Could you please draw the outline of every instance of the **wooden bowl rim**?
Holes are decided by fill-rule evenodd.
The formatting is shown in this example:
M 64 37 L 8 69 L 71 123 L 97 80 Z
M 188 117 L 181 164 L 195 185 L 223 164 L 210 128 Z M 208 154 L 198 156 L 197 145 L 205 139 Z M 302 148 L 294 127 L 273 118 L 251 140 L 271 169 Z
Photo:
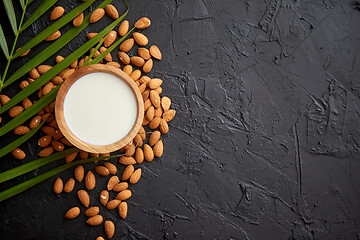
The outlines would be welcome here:
M 138 88 L 133 79 L 128 76 L 128 75 L 118 68 L 112 66 L 101 64 L 94 64 L 78 69 L 70 76 L 65 80 L 60 88 L 56 98 L 55 105 L 55 117 L 59 128 L 62 133 L 66 139 L 70 141 L 73 145 L 84 151 L 92 153 L 109 153 L 120 149 L 127 145 L 136 135 L 140 129 L 142 125 L 144 114 L 144 105 L 143 101 L 142 96 Z M 87 143 L 83 141 L 73 134 L 66 123 L 63 110 L 65 97 L 68 91 L 73 84 L 80 78 L 88 74 L 97 72 L 102 72 L 111 74 L 116 76 L 123 80 L 131 89 L 136 99 L 137 105 L 137 115 L 136 120 L 132 128 L 128 134 L 124 137 L 118 141 L 111 144 L 105 145 L 95 145 Z

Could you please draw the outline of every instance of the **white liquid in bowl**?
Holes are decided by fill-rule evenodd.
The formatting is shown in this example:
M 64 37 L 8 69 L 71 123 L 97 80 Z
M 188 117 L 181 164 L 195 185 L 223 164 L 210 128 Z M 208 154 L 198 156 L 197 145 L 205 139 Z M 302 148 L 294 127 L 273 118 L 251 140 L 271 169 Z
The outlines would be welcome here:
M 126 83 L 116 76 L 111 74 L 99 72 L 88 74 L 80 78 L 71 86 L 66 95 L 64 102 L 64 118 L 69 128 L 78 138 L 87 143 L 95 145 L 106 145 L 114 143 L 120 140 L 128 134 L 134 125 L 137 117 L 137 104 L 135 96 L 131 89 Z

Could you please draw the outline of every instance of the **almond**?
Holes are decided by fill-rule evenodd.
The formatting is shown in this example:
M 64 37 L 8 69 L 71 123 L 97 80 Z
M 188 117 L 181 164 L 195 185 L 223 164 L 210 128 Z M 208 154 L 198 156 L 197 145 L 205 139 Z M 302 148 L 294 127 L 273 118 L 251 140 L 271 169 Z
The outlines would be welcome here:
M 121 36 L 125 36 L 129 29 L 129 21 L 125 20 L 120 24 L 118 31 L 119 35 Z
M 29 74 L 31 78 L 35 80 L 40 77 L 40 75 L 38 71 L 34 68 L 35 69 L 30 70 Z
M 11 151 L 12 156 L 17 159 L 21 160 L 25 158 L 26 156 L 25 152 L 23 151 L 19 148 L 15 148 L 15 149 Z
M 149 50 L 145 48 L 138 48 L 137 52 L 139 56 L 143 58 L 145 60 L 149 60 L 151 57 Z
M 130 65 L 125 65 L 123 69 L 123 70 L 126 74 L 130 76 L 133 70 L 133 67 Z
M 86 221 L 89 225 L 93 226 L 100 225 L 102 223 L 103 219 L 104 218 L 100 215 L 95 215 L 97 216 L 94 216 L 90 218 Z
M 156 157 L 161 157 L 163 153 L 163 144 L 162 140 L 160 140 L 154 145 L 153 149 L 154 155 Z
M 106 204 L 106 208 L 109 210 L 115 209 L 119 205 L 121 201 L 117 199 L 115 199 L 110 201 Z
M 123 201 L 131 197 L 132 194 L 130 190 L 126 189 L 127 190 L 124 190 L 118 193 L 118 196 L 117 194 L 116 199 Z
M 101 8 L 98 8 L 91 14 L 90 19 L 90 23 L 94 23 L 98 21 L 104 16 L 105 12 L 105 10 Z
M 125 219 L 127 215 L 128 206 L 126 202 L 121 202 L 118 207 L 118 212 L 121 218 Z
M 84 190 L 79 190 L 77 193 L 79 199 L 82 204 L 86 207 L 88 207 L 90 203 L 90 199 L 88 193 Z
M 135 146 L 138 147 L 143 145 L 143 141 L 141 136 L 139 135 L 141 134 L 137 134 L 134 138 L 133 141 Z M 135 154 L 135 150 L 134 148 L 134 152 Z
M 174 117 L 176 113 L 176 111 L 171 109 L 172 110 L 169 110 L 165 112 L 164 111 L 163 118 L 166 122 L 167 122 L 171 121 Z
M 100 197 L 100 201 L 103 206 L 107 205 L 109 197 L 109 192 L 107 190 L 103 190 L 102 192 L 101 190 Z
M 93 207 L 92 207 L 86 210 L 84 213 L 87 217 L 92 217 L 98 215 L 99 211 L 99 207 L 95 206 Z
M 135 164 L 136 162 L 134 158 L 133 157 L 121 156 L 119 160 L 119 163 L 124 165 L 128 165 Z
M 46 65 L 39 65 L 37 68 L 37 70 L 41 75 L 44 74 L 52 68 L 52 66 Z
M 117 173 L 117 167 L 113 164 L 109 162 L 105 162 L 107 163 L 104 163 L 105 167 L 108 169 L 109 173 L 113 175 Z
M 130 57 L 124 52 L 119 52 L 118 55 L 119 59 L 122 63 L 126 65 L 129 64 L 130 64 Z
M 65 11 L 65 9 L 63 7 L 59 6 L 58 6 L 54 8 L 50 15 L 50 20 L 54 20 L 60 18 L 63 14 Z
M 51 141 L 53 142 L 51 143 L 53 147 L 56 151 L 62 151 L 64 150 L 64 146 L 61 142 L 54 140 L 55 141 Z
M 146 82 L 142 84 L 139 86 L 139 91 L 142 93 L 146 90 L 147 84 Z
M 131 176 L 129 182 L 132 184 L 136 184 L 139 180 L 141 176 L 142 170 L 141 172 L 141 168 L 138 168 Z
M 65 218 L 69 219 L 73 219 L 77 217 L 80 213 L 80 211 L 79 207 L 74 207 L 72 208 L 66 212 L 65 217 Z
M 148 125 L 150 121 L 145 118 L 144 117 L 142 124 L 142 126 L 144 126 Z
M 141 74 L 141 71 L 137 69 L 136 70 L 132 72 L 129 76 L 135 81 L 136 81 L 140 78 Z
M 5 105 L 9 100 L 10 102 L 10 98 L 7 96 L 2 94 L 1 96 L 0 94 L 0 101 L 2 105 Z
M 169 110 L 171 105 L 171 101 L 170 98 L 169 98 L 165 96 L 161 98 L 161 105 L 163 109 L 165 112 Z
M 106 65 L 108 65 L 118 68 L 120 68 L 120 64 L 116 62 L 110 61 L 111 62 L 107 62 Z
M 55 118 L 54 114 L 52 113 L 45 113 L 45 114 L 41 116 L 42 120 L 42 121 L 49 122 L 53 121 Z
M 61 32 L 58 30 L 52 34 L 46 38 L 45 37 L 45 41 L 52 41 L 57 39 L 61 36 Z
M 56 77 L 52 78 L 51 82 L 52 82 L 56 85 L 58 85 L 62 83 L 63 83 L 63 79 L 59 76 L 54 76 Z
M 135 155 L 135 159 L 138 164 L 142 163 L 144 159 L 144 154 L 142 149 L 138 147 L 136 150 Z
M 113 30 L 109 32 L 106 37 L 104 41 L 104 45 L 105 47 L 109 47 L 115 40 L 117 36 L 117 35 L 116 31 Z
M 106 14 L 107 13 L 111 18 L 116 19 L 120 18 L 119 17 L 119 14 L 117 10 L 113 5 L 109 4 L 105 7 Z
M 22 57 L 27 55 L 30 51 L 32 49 L 29 49 L 23 53 L 18 56 L 21 56 Z M 15 51 L 17 52 L 22 48 L 19 48 Z
M 55 129 L 52 127 L 47 126 L 43 126 L 42 128 L 41 126 L 41 130 L 46 134 L 52 136 L 55 134 Z
M 78 63 L 78 59 L 77 59 L 69 66 L 74 69 L 77 67 Z
M 63 139 L 63 135 L 60 130 L 56 130 L 54 136 L 54 140 L 56 140 L 56 141 L 61 139 L 62 137 Z M 60 143 L 62 146 L 63 147 L 65 146 L 60 142 Z
M 106 167 L 102 166 L 97 166 L 96 168 L 95 166 L 95 171 L 100 175 L 104 176 L 108 176 L 110 173 L 108 169 Z
M 145 144 L 144 147 L 143 152 L 144 150 L 144 157 L 146 161 L 152 161 L 154 158 L 154 153 L 151 147 L 147 144 Z
M 103 237 L 99 236 L 95 239 L 98 240 L 105 240 Z
M 135 144 L 131 144 L 129 148 L 127 150 L 126 148 L 125 155 L 129 157 L 133 156 L 135 152 L 135 147 L 136 149 Z
M 128 183 L 126 182 L 122 182 L 118 183 L 118 184 L 114 186 L 113 190 L 117 192 L 120 192 L 128 188 Z
M 145 60 L 143 58 L 136 56 L 134 56 L 130 58 L 131 63 L 134 65 L 138 67 L 142 67 L 145 63 Z
M 75 72 L 75 69 L 67 69 L 67 70 L 62 76 L 63 80 L 65 80 L 71 75 Z
M 91 39 L 97 35 L 99 33 L 88 33 L 87 36 L 88 39 Z
M 77 17 L 73 19 L 73 25 L 76 27 L 78 27 L 83 23 L 84 15 L 82 11 Z
M 30 128 L 29 128 L 25 126 L 18 126 L 16 127 L 15 127 L 13 131 L 15 135 L 23 135 L 28 133 L 29 131 L 30 133 Z
M 153 61 L 154 60 L 151 59 L 147 60 L 143 66 L 143 72 L 145 73 L 149 73 L 152 69 L 153 65 Z
M 152 100 L 148 99 L 144 102 L 144 110 L 147 111 L 152 105 L 151 101 Z
M 46 147 L 51 143 L 52 139 L 52 137 L 48 135 L 46 135 L 42 137 L 38 140 L 38 145 L 42 148 Z
M 89 170 L 85 177 L 85 185 L 88 190 L 91 190 L 95 187 L 96 183 L 96 179 L 94 174 L 90 171 Z
M 59 141 L 61 142 L 65 145 L 69 146 L 73 146 L 74 145 L 70 143 L 66 138 L 63 138 Z
M 154 90 L 160 95 L 162 93 L 162 89 L 163 88 L 159 87 L 155 89 Z
M 157 78 L 153 78 L 155 79 L 151 79 L 148 83 L 148 86 L 149 88 L 154 90 L 155 89 L 159 87 L 160 87 L 163 82 L 163 80 Z
M 138 133 L 141 137 L 143 141 L 146 139 L 146 133 L 144 128 L 142 127 L 141 127 Z
M 79 152 L 77 152 L 73 153 L 72 153 L 66 156 L 65 159 L 66 163 L 69 163 L 73 161 L 73 159 L 74 161 L 78 153 Z
M 17 116 L 23 112 L 24 108 L 21 106 L 15 106 L 11 108 L 10 109 L 8 112 L 10 117 L 14 117 L 13 118 Z
M 152 45 L 149 50 L 150 53 L 152 57 L 156 58 L 154 59 L 162 60 L 162 55 L 160 50 L 156 45 Z
M 135 32 L 134 34 L 133 32 L 133 37 L 136 43 L 141 46 L 144 46 L 148 44 L 148 39 L 145 35 L 141 33 Z
M 152 79 L 150 77 L 146 76 L 142 76 L 140 79 L 140 83 L 143 84 L 143 83 L 147 83 Z
M 52 147 L 48 147 L 44 149 L 38 153 L 38 156 L 41 157 L 46 157 L 52 154 L 54 150 L 54 148 Z
M 62 62 L 61 61 L 65 58 L 59 55 L 57 56 L 56 57 L 56 63 Z
M 26 109 L 27 109 L 32 106 L 32 103 L 30 99 L 28 98 L 26 98 L 22 100 L 22 104 L 25 110 Z
M 159 108 L 160 106 L 160 97 L 158 93 L 156 91 L 152 90 L 150 92 L 150 98 L 151 102 L 155 108 Z
M 105 231 L 106 235 L 109 239 L 113 237 L 115 230 L 115 226 L 113 222 L 111 221 L 105 221 L 104 226 Z
M 80 154 L 80 159 L 87 159 L 89 155 L 89 153 L 84 151 L 81 151 Z
M 134 171 L 134 169 L 133 165 L 131 165 L 127 166 L 124 170 L 121 178 L 122 181 L 124 181 L 128 180 L 130 178 Z
M 150 94 L 150 89 L 145 90 L 142 94 L 142 97 L 144 101 L 147 100 Z M 150 102 L 150 99 L 149 100 Z
M 63 190 L 63 182 L 61 178 L 57 178 L 54 184 L 54 193 L 56 194 L 60 194 Z
M 26 88 L 29 84 L 29 82 L 25 80 L 21 82 L 19 86 L 20 86 L 21 90 L 22 89 Z
M 72 178 L 70 178 L 65 184 L 64 188 L 64 192 L 69 193 L 74 189 L 75 184 L 75 180 Z
M 150 146 L 154 146 L 160 139 L 161 135 L 160 131 L 154 131 L 150 136 L 149 138 L 149 142 L 148 140 Z
M 145 17 L 141 18 L 136 22 L 134 26 L 138 29 L 144 29 L 150 26 L 151 22 L 149 18 Z
M 164 134 L 168 133 L 169 129 L 169 127 L 167 123 L 164 119 L 161 119 L 159 126 L 159 128 L 162 134 Z
M 43 87 L 42 92 L 43 96 L 49 93 L 54 88 L 54 84 L 50 81 Z
M 107 61 L 112 62 L 112 57 L 110 53 L 109 53 L 103 58 Z M 100 51 L 101 54 L 107 50 L 107 48 L 103 47 L 102 48 L 101 46 Z M 116 65 L 114 66 L 116 67 L 120 67 L 120 65 L 118 64 Z
M 119 182 L 119 180 L 117 176 L 112 176 L 109 180 L 107 185 L 107 189 L 110 190 L 112 190 L 114 186 L 118 184 Z
M 154 116 L 154 107 L 152 106 L 150 106 L 146 112 L 145 116 L 149 121 L 153 120 Z
M 134 44 L 134 39 L 132 38 L 130 38 L 128 39 L 122 43 L 121 42 L 119 49 L 121 50 L 119 51 L 126 52 L 130 51 Z

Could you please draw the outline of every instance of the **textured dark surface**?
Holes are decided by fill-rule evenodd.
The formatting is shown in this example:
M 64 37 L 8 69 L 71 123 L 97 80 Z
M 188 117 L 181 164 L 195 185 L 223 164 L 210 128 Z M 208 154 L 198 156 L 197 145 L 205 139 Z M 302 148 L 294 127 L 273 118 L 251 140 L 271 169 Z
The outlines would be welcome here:
M 134 195 L 129 201 L 129 212 L 126 220 L 120 220 L 116 211 L 100 210 L 105 219 L 112 219 L 116 224 L 115 239 L 354 239 L 360 239 L 360 110 L 360 13 L 357 1 L 250 0 L 171 0 L 152 1 L 130 0 L 130 11 L 127 18 L 132 24 L 138 17 L 147 16 L 153 21 L 151 27 L 143 32 L 163 51 L 163 61 L 155 63 L 150 76 L 164 78 L 163 93 L 171 98 L 178 115 L 170 124 L 170 133 L 164 137 L 165 150 L 162 158 L 141 165 L 143 177 L 138 184 L 131 186 Z M 99 235 L 105 236 L 103 226 L 89 227 L 82 213 L 76 220 L 68 221 L 63 216 L 67 209 L 79 204 L 74 192 L 57 196 L 51 191 L 56 176 L 17 196 L 0 203 L 0 230 L 2 239 L 94 239 Z M 47 25 L 48 13 L 22 36 L 23 43 Z M 92 204 L 97 201 L 99 191 L 104 188 L 107 177 L 98 177 L 98 187 L 90 192 Z M 8 156 L 1 159 L 1 170 L 17 166 L 19 162 Z M 79 41 L 60 52 L 65 56 L 84 40 L 84 33 Z M 58 1 L 68 11 L 79 1 Z M 35 141 L 23 147 L 29 152 L 38 152 Z M 19 182 L 42 172 L 47 168 L 17 178 Z M 66 181 L 74 172 L 70 170 L 59 175 Z M 107 18 L 97 25 L 90 26 L 98 29 L 111 21 Z M 120 11 L 125 10 L 121 1 L 113 1 Z M 13 94 L 19 89 L 15 86 L 6 93 Z M 75 189 L 84 188 L 83 184 L 77 184 Z M 94 164 L 89 164 L 85 169 L 92 169 Z M 11 186 L 15 181 L 1 187 Z M 22 162 L 30 161 L 31 156 Z M 53 58 L 48 63 L 55 63 Z

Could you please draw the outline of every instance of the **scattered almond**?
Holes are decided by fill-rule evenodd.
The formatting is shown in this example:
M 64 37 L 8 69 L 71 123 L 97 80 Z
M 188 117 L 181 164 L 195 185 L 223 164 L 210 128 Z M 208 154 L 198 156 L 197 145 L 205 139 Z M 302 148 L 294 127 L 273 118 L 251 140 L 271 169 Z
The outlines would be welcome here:
M 141 74 L 141 71 L 137 69 L 133 71 L 129 76 L 135 81 L 136 81 L 140 78 Z
M 63 7 L 59 6 L 58 6 L 54 8 L 50 15 L 50 20 L 55 20 L 61 17 L 65 11 L 65 9 Z
M 9 100 L 10 102 L 10 98 L 7 96 L 3 94 L 1 95 L 0 96 L 0 101 L 2 105 L 5 105 Z
M 104 164 L 106 168 L 107 168 L 110 173 L 110 174 L 115 175 L 117 172 L 117 167 L 113 164 L 109 162 L 105 162 Z
M 63 182 L 61 178 L 57 178 L 54 184 L 54 193 L 56 194 L 60 194 L 63 190 Z
M 120 24 L 118 31 L 119 35 L 121 36 L 125 36 L 129 29 L 129 21 L 125 20 Z
M 46 135 L 42 137 L 38 140 L 38 145 L 42 148 L 46 147 L 51 143 L 52 139 L 52 137 L 48 135 Z
M 45 41 L 53 41 L 57 39 L 61 36 L 61 32 L 58 30 L 52 34 L 46 38 L 45 37 Z
M 119 46 L 120 51 L 125 52 L 126 52 L 130 51 L 134 44 L 134 38 L 130 38 L 126 40 L 120 44 L 120 48 Z
M 21 82 L 19 86 L 20 86 L 21 90 L 22 89 L 26 88 L 29 84 L 29 82 L 25 80 Z
M 129 182 L 132 184 L 136 184 L 139 180 L 141 176 L 141 168 L 138 168 L 131 176 Z
M 153 65 L 153 61 L 154 60 L 151 59 L 147 60 L 143 66 L 143 72 L 145 73 L 149 73 L 152 69 Z
M 65 184 L 64 188 L 64 192 L 69 193 L 74 189 L 75 184 L 75 180 L 72 178 L 70 178 Z
M 119 164 L 120 163 L 124 165 L 128 165 L 135 164 L 136 162 L 134 158 L 133 157 L 121 156 L 119 160 Z
M 151 23 L 150 19 L 149 19 L 145 17 L 144 17 L 140 19 L 133 25 L 138 29 L 144 29 L 150 26 Z
M 83 23 L 84 15 L 82 11 L 77 17 L 73 19 L 73 25 L 76 27 L 78 27 Z
M 44 74 L 52 68 L 51 66 L 47 65 L 39 65 L 37 68 L 37 70 L 41 75 Z
M 123 201 L 131 197 L 132 194 L 130 190 L 126 189 L 127 190 L 124 190 L 118 193 L 118 196 L 117 194 L 116 199 Z
M 133 165 L 131 165 L 127 166 L 124 170 L 121 178 L 122 181 L 124 181 L 128 180 L 130 178 L 134 171 L 134 169 Z
M 113 191 L 118 192 L 120 192 L 128 188 L 128 183 L 126 182 L 122 182 L 118 183 L 118 184 L 114 186 Z
M 104 41 L 104 45 L 105 47 L 109 47 L 115 40 L 117 36 L 117 35 L 116 31 L 113 30 L 109 32 L 106 37 Z
M 94 23 L 98 21 L 104 16 L 105 12 L 105 10 L 101 8 L 98 8 L 91 14 L 90 19 L 90 23 Z
M 26 156 L 25 152 L 23 151 L 19 148 L 15 148 L 15 149 L 11 151 L 12 156 L 17 159 L 21 160 L 25 158 Z
M 129 64 L 130 64 L 130 57 L 124 52 L 119 52 L 118 55 L 119 59 L 122 63 L 126 65 Z
M 136 150 L 135 155 L 135 159 L 138 164 L 142 163 L 144 159 L 144 155 L 143 151 L 139 146 Z
M 154 153 L 151 147 L 147 144 L 145 144 L 144 147 L 143 152 L 144 150 L 144 157 L 146 161 L 152 161 L 154 158 Z
M 44 149 L 38 153 L 38 156 L 41 157 L 46 157 L 52 154 L 54 150 L 54 148 L 52 147 L 48 147 Z
M 110 173 L 108 169 L 106 167 L 102 166 L 97 166 L 96 168 L 95 166 L 95 171 L 100 175 L 104 176 L 108 176 Z
M 154 131 L 150 136 L 149 138 L 149 142 L 148 140 L 150 146 L 154 146 L 160 139 L 161 135 L 160 131 Z
M 159 108 L 160 106 L 160 97 L 158 93 L 154 90 L 151 90 L 150 93 L 150 98 L 151 102 L 155 108 Z
M 162 134 L 164 134 L 168 133 L 169 129 L 169 127 L 167 123 L 164 119 L 161 119 L 159 126 L 159 128 Z
M 137 52 L 139 56 L 143 58 L 145 60 L 149 60 L 151 57 L 149 50 L 145 48 L 138 48 Z
M 66 212 L 65 217 L 65 218 L 69 219 L 73 219 L 77 217 L 80 213 L 80 208 L 78 207 L 74 207 L 72 208 Z
M 75 169 L 74 171 L 75 179 L 79 182 L 81 182 L 83 180 L 84 174 L 84 169 L 82 165 L 78 165 Z
M 9 116 L 13 118 L 17 116 L 21 113 L 23 112 L 24 108 L 21 106 L 15 106 L 11 108 L 10 108 L 9 112 L 8 110 Z
M 121 201 L 117 199 L 115 199 L 110 201 L 106 204 L 106 208 L 110 210 L 115 209 L 119 205 Z
M 32 49 L 29 49 L 27 50 L 23 53 L 18 56 L 21 56 L 22 57 L 27 55 L 30 51 Z M 22 48 L 19 48 L 15 51 L 17 52 Z
M 119 14 L 117 10 L 113 5 L 109 4 L 105 7 L 106 14 L 107 13 L 111 18 L 116 19 L 120 18 L 119 17 Z
M 109 239 L 113 237 L 115 230 L 115 226 L 113 222 L 111 221 L 105 221 L 104 226 L 105 231 L 106 235 Z
M 119 180 L 117 176 L 112 176 L 109 180 L 107 185 L 107 189 L 110 190 L 112 190 L 114 186 L 118 184 L 119 182 Z
M 73 153 L 72 153 L 65 157 L 66 163 L 69 163 L 73 161 L 73 159 L 74 161 L 78 153 L 79 152 L 77 152 Z
M 160 50 L 156 45 L 152 45 L 149 50 L 150 53 L 155 59 L 162 60 L 162 55 Z
M 32 103 L 30 99 L 28 98 L 26 98 L 22 100 L 22 104 L 25 110 L 26 109 L 27 109 L 32 106 Z
M 111 54 L 109 53 L 103 58 L 107 61 L 112 62 L 112 58 Z M 100 47 L 100 52 L 101 54 L 107 50 L 108 49 L 104 47 Z M 118 63 L 114 66 L 116 67 L 120 67 L 120 66 Z M 110 65 L 111 65 L 111 64 L 107 64 Z M 112 64 L 113 66 L 114 64 Z M 116 62 L 113 62 L 114 63 Z
M 29 131 L 30 133 L 30 128 L 29 128 L 25 126 L 18 126 L 14 128 L 13 133 L 16 135 L 23 135 L 28 133 Z
M 89 225 L 93 226 L 100 225 L 102 223 L 103 219 L 104 218 L 100 215 L 95 215 L 97 216 L 94 216 L 90 218 L 86 221 Z
M 135 32 L 134 34 L 133 32 L 133 37 L 136 43 L 141 46 L 144 46 L 148 44 L 148 39 L 145 35 L 141 33 Z
M 95 187 L 96 183 L 95 175 L 90 171 L 89 170 L 85 177 L 85 185 L 88 190 L 91 190 Z
M 155 79 L 151 79 L 148 83 L 148 86 L 149 88 L 154 90 L 155 89 L 156 89 L 161 86 L 161 85 L 163 82 L 163 80 L 157 78 L 153 78 Z
M 88 193 L 84 190 L 79 190 L 77 193 L 79 199 L 82 204 L 86 207 L 88 207 L 90 203 L 90 199 Z
M 107 205 L 109 197 L 109 192 L 107 190 L 103 190 L 102 192 L 101 190 L 100 197 L 100 201 L 103 206 Z
M 130 76 L 133 70 L 133 67 L 130 65 L 125 65 L 123 69 L 123 70 L 126 74 Z
M 118 212 L 121 218 L 125 219 L 127 215 L 128 206 L 126 202 L 121 202 L 118 207 Z
M 165 112 L 164 111 L 163 118 L 166 122 L 167 122 L 171 121 L 174 117 L 176 113 L 176 111 L 171 109 L 172 110 L 169 110 Z
M 154 145 L 153 149 L 154 155 L 156 157 L 161 157 L 163 153 L 163 144 L 162 140 L 160 140 Z
M 91 217 L 95 216 L 99 214 L 99 207 L 95 206 L 93 207 L 92 207 L 86 210 L 84 213 L 87 217 Z

